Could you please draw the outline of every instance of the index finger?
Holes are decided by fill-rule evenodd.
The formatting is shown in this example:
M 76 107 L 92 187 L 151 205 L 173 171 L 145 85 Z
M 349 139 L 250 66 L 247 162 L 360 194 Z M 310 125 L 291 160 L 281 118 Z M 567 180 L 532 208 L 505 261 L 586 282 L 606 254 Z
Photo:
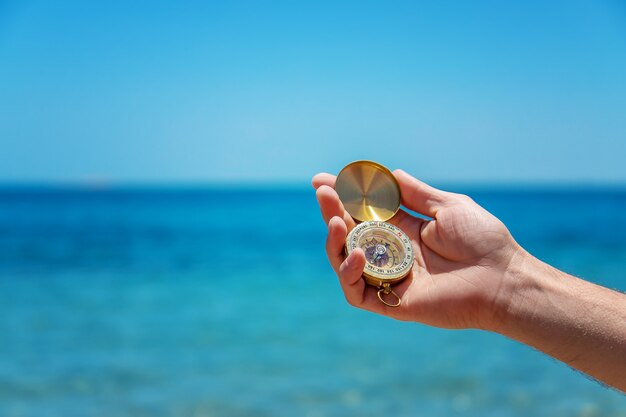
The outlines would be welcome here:
M 312 184 L 315 189 L 317 189 L 321 186 L 324 185 L 330 186 L 328 187 L 334 188 L 336 180 L 336 176 L 328 173 L 317 173 L 312 179 Z
M 336 191 L 327 185 L 322 185 L 316 190 L 316 195 L 324 221 L 328 224 L 328 223 L 332 217 L 337 216 L 343 219 L 349 230 L 351 230 L 355 225 L 355 223 L 351 216 L 346 211 Z

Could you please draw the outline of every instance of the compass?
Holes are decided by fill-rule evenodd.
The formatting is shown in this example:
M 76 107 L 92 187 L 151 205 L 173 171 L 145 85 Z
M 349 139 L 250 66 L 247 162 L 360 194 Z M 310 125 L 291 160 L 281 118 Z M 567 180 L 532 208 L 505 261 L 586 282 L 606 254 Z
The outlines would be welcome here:
M 409 238 L 401 229 L 386 221 L 393 217 L 400 207 L 400 188 L 393 174 L 386 167 L 371 161 L 356 161 L 343 168 L 337 177 L 335 188 L 346 210 L 358 224 L 351 230 L 346 239 L 345 248 L 348 255 L 356 248 L 361 248 L 365 254 L 366 260 L 363 276 L 366 283 L 379 289 L 377 294 L 381 302 L 391 307 L 398 307 L 401 303 L 400 297 L 392 290 L 391 286 L 405 279 L 410 272 L 414 261 L 413 249 Z M 391 297 L 395 297 L 395 302 L 386 301 Z

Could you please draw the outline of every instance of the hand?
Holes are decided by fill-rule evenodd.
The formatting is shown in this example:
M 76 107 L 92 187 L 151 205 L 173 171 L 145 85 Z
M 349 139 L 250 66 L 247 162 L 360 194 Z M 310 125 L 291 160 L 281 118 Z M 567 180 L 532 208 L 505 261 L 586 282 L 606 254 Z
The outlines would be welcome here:
M 409 276 L 393 289 L 401 299 L 401 305 L 396 308 L 386 306 L 378 300 L 376 288 L 365 284 L 362 275 L 366 260 L 362 250 L 356 249 L 345 259 L 343 246 L 348 232 L 356 223 L 345 210 L 334 189 L 335 177 L 329 174 L 319 174 L 312 178 L 323 217 L 328 225 L 326 249 L 329 260 L 338 277 L 346 298 L 354 306 L 402 320 L 409 320 L 446 328 L 481 328 L 497 332 L 531 346 L 603 382 L 626 392 L 626 313 L 626 295 L 582 280 L 557 270 L 533 257 L 519 246 L 502 223 L 466 196 L 437 190 L 398 170 L 393 173 L 400 184 L 403 206 L 433 219 L 424 221 L 401 210 L 389 221 L 404 231 L 411 239 L 415 255 L 415 261 Z
M 433 219 L 424 220 L 401 210 L 389 221 L 404 231 L 412 241 L 415 257 L 414 265 L 408 277 L 393 288 L 403 302 L 396 308 L 386 306 L 376 297 L 377 289 L 366 284 L 361 276 L 366 262 L 365 255 L 361 249 L 354 250 L 346 259 L 344 255 L 344 243 L 348 232 L 355 226 L 355 222 L 345 210 L 334 188 L 335 176 L 328 174 L 317 174 L 312 181 L 324 220 L 328 225 L 326 251 L 330 262 L 339 280 L 347 301 L 353 306 L 402 320 L 416 321 L 443 328 L 495 328 L 513 293 L 514 280 L 507 274 L 514 262 L 524 251 L 514 240 L 503 223 L 466 196 L 442 191 L 429 186 L 398 169 L 393 173 L 400 185 L 403 206 Z

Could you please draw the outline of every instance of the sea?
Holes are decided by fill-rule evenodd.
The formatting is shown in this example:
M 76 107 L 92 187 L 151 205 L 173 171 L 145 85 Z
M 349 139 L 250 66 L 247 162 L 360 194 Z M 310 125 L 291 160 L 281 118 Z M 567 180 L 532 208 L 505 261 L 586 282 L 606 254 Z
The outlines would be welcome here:
M 170 185 L 89 187 L 58 185 L 9 186 L 0 187 L 0 416 L 301 416 L 308 417 L 341 416 L 626 416 L 626 396 L 531 348 L 492 333 L 476 330 L 446 330 L 385 318 L 348 306 L 323 251 L 326 232 L 312 189 L 306 186 Z M 466 193 L 505 222 L 519 243 L 539 258 L 571 274 L 620 291 L 626 290 L 626 187 L 473 186 L 464 185 L 452 190 Z

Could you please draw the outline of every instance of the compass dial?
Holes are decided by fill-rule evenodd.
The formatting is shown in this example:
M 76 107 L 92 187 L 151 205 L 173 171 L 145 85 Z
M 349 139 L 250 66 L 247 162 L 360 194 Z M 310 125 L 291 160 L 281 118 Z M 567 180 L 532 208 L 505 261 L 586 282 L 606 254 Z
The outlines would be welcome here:
M 353 250 L 358 247 L 364 251 L 367 262 L 363 274 L 367 282 L 372 285 L 380 286 L 384 283 L 392 283 L 401 280 L 406 277 L 412 267 L 414 258 L 412 246 L 407 235 L 398 228 L 389 223 L 376 221 L 360 223 L 349 234 L 346 241 L 346 250 L 348 254 Z

